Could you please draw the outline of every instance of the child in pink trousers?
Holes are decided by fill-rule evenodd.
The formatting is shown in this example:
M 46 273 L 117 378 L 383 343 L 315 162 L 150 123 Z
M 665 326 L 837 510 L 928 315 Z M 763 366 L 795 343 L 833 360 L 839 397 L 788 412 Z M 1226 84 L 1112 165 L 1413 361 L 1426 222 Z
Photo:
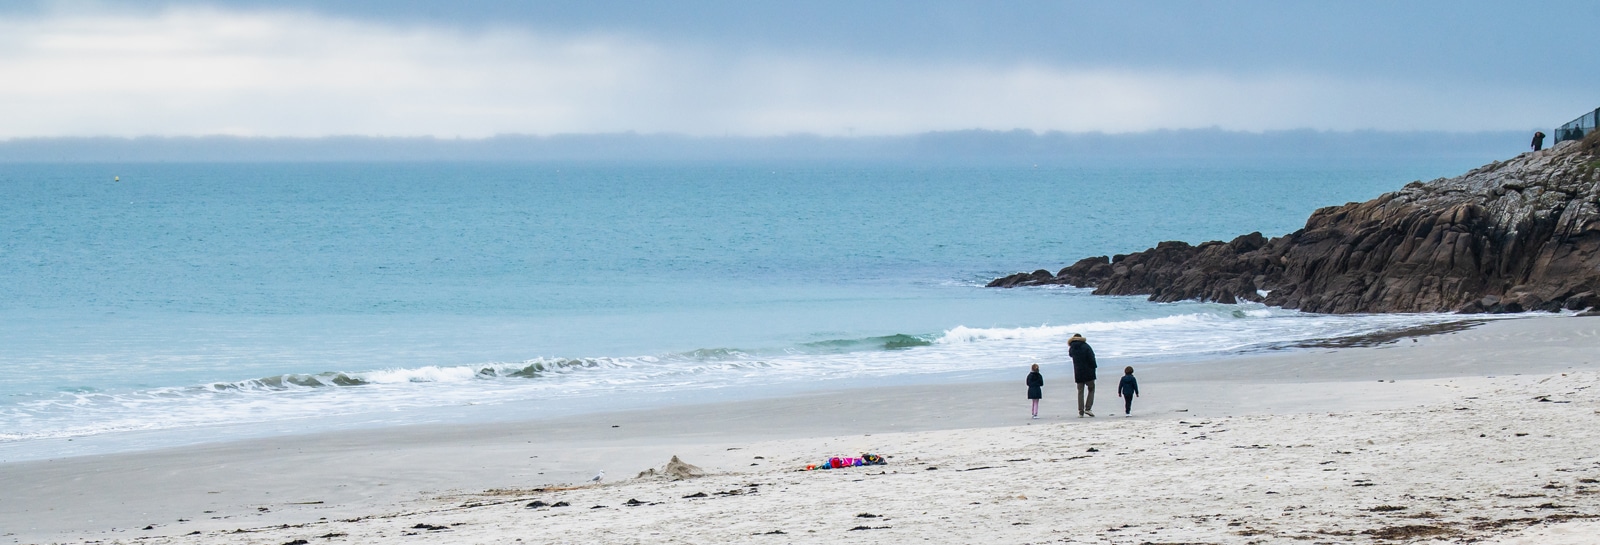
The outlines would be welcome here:
M 1038 364 L 1033 364 L 1029 375 L 1027 376 L 1026 383 L 1028 387 L 1027 397 L 1031 400 L 1032 408 L 1032 418 L 1037 420 L 1039 402 L 1042 397 L 1042 392 L 1043 380 L 1039 370 Z

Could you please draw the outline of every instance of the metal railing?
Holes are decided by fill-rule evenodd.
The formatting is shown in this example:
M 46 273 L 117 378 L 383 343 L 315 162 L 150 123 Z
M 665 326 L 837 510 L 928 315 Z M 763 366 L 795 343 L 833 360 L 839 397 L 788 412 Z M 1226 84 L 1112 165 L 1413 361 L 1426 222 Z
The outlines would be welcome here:
M 1583 115 L 1572 121 L 1557 128 L 1554 135 L 1554 145 L 1569 140 L 1579 140 L 1595 130 L 1600 123 L 1600 107 L 1594 111 Z

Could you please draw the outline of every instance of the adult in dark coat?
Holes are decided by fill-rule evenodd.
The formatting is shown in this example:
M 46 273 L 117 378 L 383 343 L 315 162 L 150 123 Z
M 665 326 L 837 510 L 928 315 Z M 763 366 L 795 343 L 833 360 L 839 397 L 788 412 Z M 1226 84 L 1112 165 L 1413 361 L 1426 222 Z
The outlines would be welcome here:
M 1097 367 L 1093 350 L 1082 336 L 1075 333 L 1069 340 L 1069 355 L 1073 362 L 1074 370 L 1074 378 L 1077 385 L 1079 417 L 1094 417 L 1092 410 L 1094 398 L 1096 375 L 1095 371 Z
M 1042 387 L 1044 383 L 1038 364 L 1033 364 L 1030 373 L 1025 380 L 1028 387 L 1027 396 L 1032 402 L 1032 418 L 1038 419 L 1038 407 L 1039 401 L 1042 397 Z
M 1536 132 L 1533 137 L 1531 144 L 1533 151 L 1541 151 L 1545 135 L 1544 133 L 1537 131 Z

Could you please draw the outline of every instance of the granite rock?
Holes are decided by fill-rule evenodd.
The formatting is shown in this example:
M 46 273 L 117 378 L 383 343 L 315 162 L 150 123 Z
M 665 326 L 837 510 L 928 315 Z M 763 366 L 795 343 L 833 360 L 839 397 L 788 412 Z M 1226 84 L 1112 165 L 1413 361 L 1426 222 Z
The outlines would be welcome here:
M 1319 313 L 1422 312 L 1502 313 L 1535 310 L 1583 310 L 1599 304 L 1600 286 L 1600 132 L 1588 138 L 1486 165 L 1454 178 L 1414 183 L 1369 201 L 1322 208 L 1313 213 L 1302 229 L 1270 240 L 1258 233 L 1195 245 L 1171 240 L 1134 254 L 1085 258 L 1052 274 L 1044 270 L 1007 276 L 989 283 L 992 288 L 1060 284 L 1091 288 L 1100 295 L 1147 295 L 1153 301 L 1201 300 L 1228 303 L 1249 301 Z

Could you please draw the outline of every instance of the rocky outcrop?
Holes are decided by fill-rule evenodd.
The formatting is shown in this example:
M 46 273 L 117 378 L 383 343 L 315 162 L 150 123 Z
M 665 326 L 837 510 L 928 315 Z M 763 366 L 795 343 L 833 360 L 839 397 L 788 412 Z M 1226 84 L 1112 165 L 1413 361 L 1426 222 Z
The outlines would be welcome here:
M 1586 309 L 1600 304 L 1600 192 L 1600 132 L 1588 138 L 1481 167 L 1455 178 L 1413 183 L 1372 200 L 1318 209 L 1301 230 L 1270 240 L 1258 233 L 1195 245 L 1172 240 L 1135 254 L 1086 258 L 1053 274 L 1046 270 L 1011 275 L 990 282 L 991 287 L 1061 284 L 1092 288 L 1101 295 L 1148 295 L 1152 301 L 1200 300 L 1233 303 L 1243 300 L 1319 313 L 1406 312 L 1518 312 L 1526 310 Z

